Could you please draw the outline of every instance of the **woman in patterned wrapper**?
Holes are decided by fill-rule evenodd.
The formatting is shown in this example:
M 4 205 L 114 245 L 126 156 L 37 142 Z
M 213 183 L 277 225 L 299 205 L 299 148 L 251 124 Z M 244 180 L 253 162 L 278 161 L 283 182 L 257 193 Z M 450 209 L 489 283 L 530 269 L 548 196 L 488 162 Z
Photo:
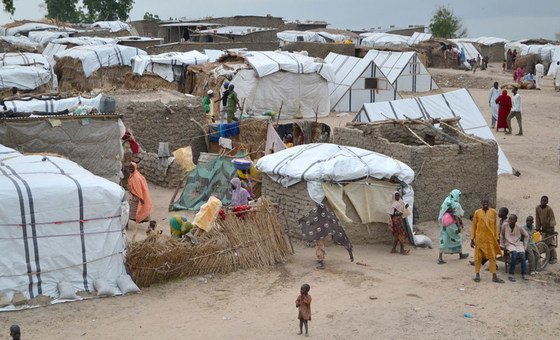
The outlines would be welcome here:
M 404 244 L 408 238 L 408 233 L 407 229 L 406 220 L 403 215 L 405 211 L 409 206 L 403 202 L 399 191 L 395 191 L 391 202 L 387 212 L 389 216 L 389 227 L 393 235 L 393 246 L 390 253 L 397 253 L 396 247 L 400 244 L 400 255 L 409 255 L 410 250 L 404 248 Z

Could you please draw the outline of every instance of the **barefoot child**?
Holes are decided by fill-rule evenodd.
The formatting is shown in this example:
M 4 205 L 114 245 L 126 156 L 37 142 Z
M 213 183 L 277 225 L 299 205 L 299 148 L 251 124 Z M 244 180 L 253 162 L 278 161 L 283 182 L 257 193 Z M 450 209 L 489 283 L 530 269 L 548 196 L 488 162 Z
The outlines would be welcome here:
M 305 336 L 309 336 L 308 333 L 308 323 L 311 319 L 311 310 L 310 306 L 312 298 L 309 294 L 310 286 L 307 284 L 303 284 L 300 290 L 300 294 L 296 300 L 296 306 L 298 309 L 299 328 L 300 328 L 298 335 L 302 335 L 303 327 L 305 324 Z

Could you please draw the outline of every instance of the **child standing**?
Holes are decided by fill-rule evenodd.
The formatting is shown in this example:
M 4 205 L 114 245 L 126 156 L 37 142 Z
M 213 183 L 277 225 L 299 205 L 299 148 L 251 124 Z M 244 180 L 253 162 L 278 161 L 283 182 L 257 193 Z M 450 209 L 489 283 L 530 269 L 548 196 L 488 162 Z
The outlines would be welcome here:
M 533 240 L 533 235 L 536 229 L 534 223 L 534 219 L 531 215 L 526 218 L 526 223 L 524 226 L 525 231 L 527 232 L 529 236 L 528 240 L 528 244 L 526 253 L 529 266 L 529 271 L 530 275 L 536 274 L 536 272 L 540 255 L 535 243 Z
M 301 335 L 303 330 L 303 326 L 305 326 L 305 337 L 309 336 L 308 331 L 308 323 L 311 319 L 311 307 L 310 307 L 312 299 L 309 294 L 310 286 L 307 284 L 303 284 L 300 290 L 300 294 L 296 300 L 296 306 L 298 309 L 299 328 L 300 328 L 298 335 Z

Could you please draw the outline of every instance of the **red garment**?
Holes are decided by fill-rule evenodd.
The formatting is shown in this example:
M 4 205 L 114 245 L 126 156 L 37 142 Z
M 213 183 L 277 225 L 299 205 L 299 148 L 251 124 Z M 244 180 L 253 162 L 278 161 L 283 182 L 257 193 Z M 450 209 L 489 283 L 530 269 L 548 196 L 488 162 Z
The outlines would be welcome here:
M 497 126 L 497 129 L 504 128 L 508 128 L 507 119 L 512 107 L 512 102 L 511 97 L 507 94 L 507 90 L 503 90 L 502 94 L 496 100 L 496 102 L 499 106 Z
M 127 140 L 133 153 L 134 154 L 138 154 L 140 146 L 139 145 L 135 139 L 127 129 L 126 131 L 122 138 L 121 139 L 126 142 Z

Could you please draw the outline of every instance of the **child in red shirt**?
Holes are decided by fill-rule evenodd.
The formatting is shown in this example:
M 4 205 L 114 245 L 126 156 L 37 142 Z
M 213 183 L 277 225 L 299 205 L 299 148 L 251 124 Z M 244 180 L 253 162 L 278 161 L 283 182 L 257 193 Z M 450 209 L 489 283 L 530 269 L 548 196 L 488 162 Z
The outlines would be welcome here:
M 305 325 L 305 337 L 309 336 L 308 331 L 308 323 L 311 319 L 311 307 L 310 307 L 312 299 L 309 294 L 310 286 L 307 284 L 303 284 L 300 290 L 300 294 L 296 300 L 296 306 L 298 309 L 298 318 L 300 322 L 299 325 L 300 330 L 298 335 L 301 335 L 303 326 Z

